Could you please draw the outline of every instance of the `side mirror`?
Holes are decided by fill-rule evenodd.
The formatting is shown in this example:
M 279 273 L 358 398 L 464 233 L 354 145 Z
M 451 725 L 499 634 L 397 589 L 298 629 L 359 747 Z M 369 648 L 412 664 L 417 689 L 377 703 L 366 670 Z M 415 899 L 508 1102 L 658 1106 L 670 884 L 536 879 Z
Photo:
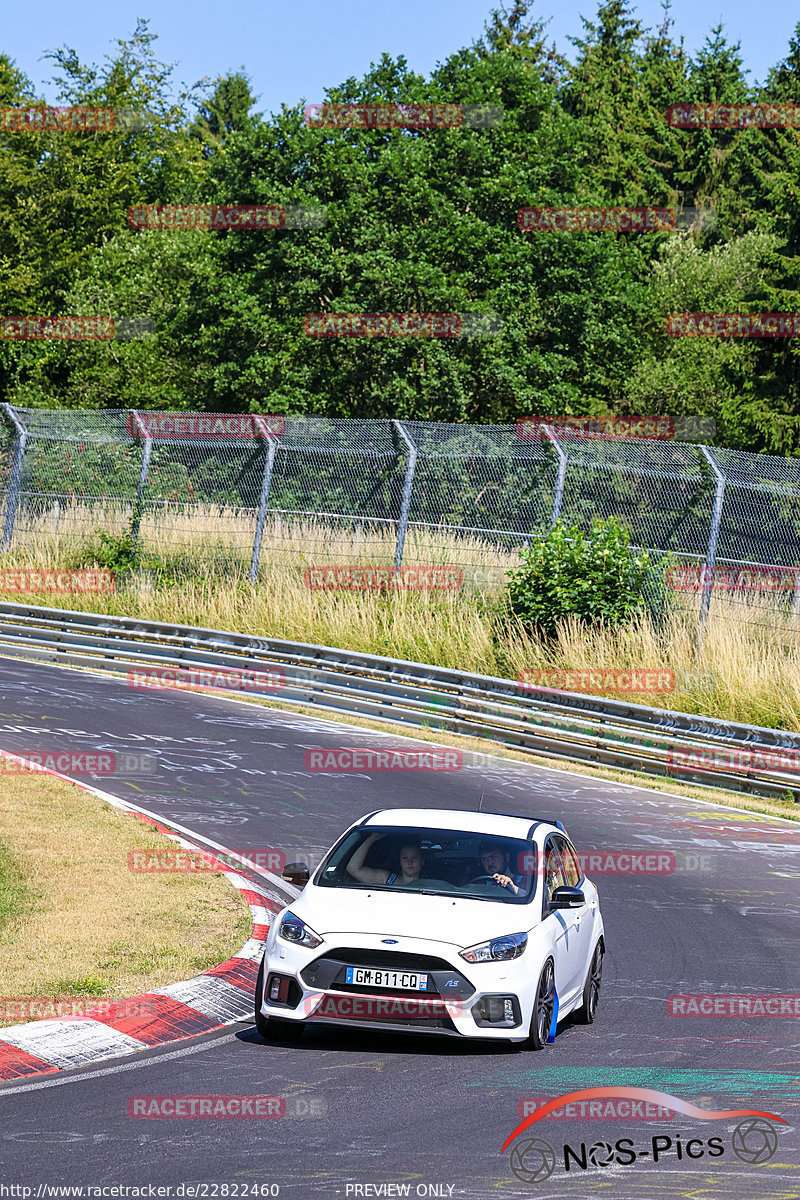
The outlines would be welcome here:
M 550 904 L 550 909 L 567 909 L 580 907 L 585 903 L 585 899 L 583 891 L 577 887 L 566 885 L 560 885 L 554 889 Z
M 309 869 L 306 863 L 300 862 L 296 862 L 285 865 L 281 878 L 287 882 L 301 888 L 305 887 L 309 880 Z

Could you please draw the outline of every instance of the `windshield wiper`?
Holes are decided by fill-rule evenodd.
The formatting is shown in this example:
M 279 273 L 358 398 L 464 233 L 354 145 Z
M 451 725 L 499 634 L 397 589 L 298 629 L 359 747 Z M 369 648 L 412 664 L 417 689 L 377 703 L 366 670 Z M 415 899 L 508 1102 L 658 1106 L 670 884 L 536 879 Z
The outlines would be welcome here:
M 456 891 L 448 891 L 444 892 L 428 889 L 403 889 L 408 893 L 413 893 L 434 896 L 448 897 L 451 896 L 458 898 L 463 898 L 461 893 Z
M 508 903 L 509 901 L 504 899 L 499 896 L 470 893 L 462 894 L 462 898 L 476 899 L 481 901 L 492 902 L 498 901 L 502 903 Z

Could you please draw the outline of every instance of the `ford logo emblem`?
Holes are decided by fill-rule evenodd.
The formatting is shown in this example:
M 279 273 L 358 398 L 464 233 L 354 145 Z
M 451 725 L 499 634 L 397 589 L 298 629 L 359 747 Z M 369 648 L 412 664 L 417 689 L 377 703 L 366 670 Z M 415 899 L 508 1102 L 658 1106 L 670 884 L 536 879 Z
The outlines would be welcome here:
M 382 939 L 382 944 L 398 944 L 397 939 L 385 938 L 387 939 Z

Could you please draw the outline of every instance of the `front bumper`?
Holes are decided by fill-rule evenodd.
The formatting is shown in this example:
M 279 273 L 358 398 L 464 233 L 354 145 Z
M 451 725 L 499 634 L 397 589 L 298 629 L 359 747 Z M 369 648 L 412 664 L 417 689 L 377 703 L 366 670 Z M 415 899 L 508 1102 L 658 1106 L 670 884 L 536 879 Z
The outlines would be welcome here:
M 269 942 L 265 956 L 263 1015 L 283 1020 L 492 1040 L 523 1041 L 527 1037 L 532 1008 L 531 979 L 538 981 L 538 971 L 526 953 L 512 960 L 471 965 L 459 957 L 456 948 L 445 943 L 409 938 L 397 939 L 397 948 L 391 952 L 381 948 L 380 938 L 344 933 L 312 950 L 285 943 L 277 937 Z M 400 971 L 424 971 L 428 976 L 428 992 L 411 992 L 347 984 L 344 973 L 348 965 L 383 967 Z M 282 999 L 271 1001 L 270 993 Z

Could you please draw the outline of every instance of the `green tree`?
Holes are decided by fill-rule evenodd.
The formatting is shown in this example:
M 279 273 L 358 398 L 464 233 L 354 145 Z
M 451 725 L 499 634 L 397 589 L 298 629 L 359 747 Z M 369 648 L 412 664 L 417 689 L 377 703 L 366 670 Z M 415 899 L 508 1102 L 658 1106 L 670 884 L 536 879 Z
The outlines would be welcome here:
M 220 150 L 231 133 L 247 128 L 251 120 L 250 111 L 256 101 L 251 91 L 248 77 L 243 69 L 237 73 L 219 78 L 211 95 L 199 105 L 196 116 L 189 126 L 189 133 L 201 141 L 206 157 Z
M 253 199 L 324 205 L 328 222 L 325 230 L 222 238 L 222 267 L 211 294 L 196 297 L 203 328 L 183 331 L 182 337 L 202 340 L 204 361 L 220 363 L 203 400 L 209 405 L 365 416 L 397 416 L 476 421 L 509 421 L 524 412 L 600 408 L 615 401 L 637 353 L 637 327 L 645 267 L 642 239 L 519 233 L 515 213 L 525 205 L 581 201 L 583 144 L 587 131 L 559 107 L 555 85 L 547 82 L 548 58 L 520 28 L 503 33 L 495 22 L 485 44 L 453 56 L 426 83 L 401 60 L 382 59 L 362 81 L 350 80 L 328 94 L 331 102 L 447 101 L 501 105 L 506 115 L 502 125 L 488 129 L 456 129 L 434 133 L 391 130 L 321 130 L 305 126 L 299 107 L 232 137 L 211 170 L 221 199 L 240 198 L 247 180 L 258 189 Z M 303 334 L 303 316 L 316 311 L 409 311 L 497 312 L 505 323 L 502 337 L 452 341 L 310 339 Z
M 139 127 L 100 135 L 0 133 L 0 313 L 94 312 L 151 319 L 156 332 L 130 343 L 52 344 L 0 342 L 0 382 L 4 398 L 31 405 L 201 408 L 494 423 L 524 415 L 631 411 L 713 415 L 722 438 L 739 447 L 795 454 L 800 446 L 798 343 L 794 338 L 742 341 L 666 339 L 663 319 L 670 311 L 800 311 L 798 263 L 800 146 L 795 129 L 679 130 L 666 123 L 669 103 L 796 99 L 800 92 L 800 25 L 763 89 L 749 86 L 740 48 L 717 26 L 692 59 L 674 34 L 668 2 L 655 32 L 643 28 L 627 0 L 604 0 L 575 43 L 573 63 L 557 54 L 529 0 L 492 10 L 476 44 L 455 51 L 427 79 L 386 54 L 363 75 L 328 89 L 330 102 L 439 102 L 499 106 L 505 118 L 491 127 L 432 131 L 320 129 L 306 125 L 300 106 L 261 116 L 243 70 L 198 85 L 172 102 L 170 69 L 158 61 L 146 21 L 100 67 L 84 65 L 68 47 L 52 54 L 62 102 L 126 109 L 143 116 Z M 310 205 L 327 211 L 325 227 L 258 232 L 131 232 L 124 215 L 134 204 L 187 202 Z M 521 207 L 625 204 L 708 208 L 716 223 L 692 234 L 520 233 L 516 214 Z M 503 328 L 497 335 L 446 340 L 309 338 L 302 323 L 309 312 L 427 311 L 498 314 Z M 0 98 L 7 104 L 30 104 L 35 91 L 7 56 L 0 56 Z M 219 494 L 244 496 L 249 485 L 222 474 Z M 468 471 L 453 504 L 471 505 Z M 498 497 L 508 485 L 498 463 Z
M 207 287 L 218 266 L 218 241 L 212 233 L 200 230 L 151 230 L 119 232 L 99 246 L 66 295 L 63 308 L 68 312 L 148 319 L 154 330 L 124 341 L 24 344 L 13 348 L 18 358 L 18 373 L 7 395 L 19 406 L 51 407 L 55 389 L 62 406 L 95 409 L 107 407 L 171 409 L 192 408 L 195 395 L 205 390 L 207 363 L 183 342 L 180 331 L 195 322 L 193 295 Z
M 36 160 L 25 145 L 14 145 L 16 139 L 0 134 L 0 313 L 12 313 L 19 310 L 18 305 L 31 286 L 33 275 L 26 245 L 32 234 L 31 224 L 19 207 L 18 196 L 32 194 L 36 186 Z M 0 54 L 0 105 L 19 106 L 30 104 L 34 99 L 33 85 L 15 66 L 13 61 L 6 54 Z M 0 357 L 3 349 L 0 345 Z
M 199 195 L 205 171 L 196 143 L 180 128 L 185 119 L 185 98 L 175 105 L 166 100 L 171 69 L 156 60 L 147 23 L 140 20 L 132 39 L 118 41 L 118 53 L 101 69 L 82 65 L 74 49 L 61 48 L 50 55 L 56 66 L 60 101 L 65 104 L 116 108 L 145 116 L 141 128 L 103 133 L 6 131 L 0 134 L 0 255 L 15 262 L 10 277 L 0 283 L 3 313 L 48 315 L 68 311 L 72 291 L 106 241 L 119 233 L 134 238 L 126 224 L 126 211 L 134 204 L 191 200 Z M 2 342 L 0 346 L 0 385 L 9 394 L 27 390 L 31 377 L 49 377 L 45 401 L 52 403 L 68 379 L 74 346 Z M 30 91 L 6 71 L 6 86 L 16 86 L 18 102 L 30 101 Z M 120 312 L 112 306 L 108 316 Z
M 736 447 L 758 444 L 774 453 L 776 446 L 767 429 L 760 431 L 752 408 L 756 391 L 758 344 L 747 338 L 675 337 L 666 335 L 665 320 L 670 313 L 759 311 L 751 300 L 762 293 L 775 251 L 776 238 L 768 233 L 753 232 L 705 251 L 691 235 L 677 235 L 666 240 L 661 260 L 654 263 L 647 291 L 650 341 L 626 384 L 627 401 L 632 410 L 710 416 L 717 422 L 719 443 Z

